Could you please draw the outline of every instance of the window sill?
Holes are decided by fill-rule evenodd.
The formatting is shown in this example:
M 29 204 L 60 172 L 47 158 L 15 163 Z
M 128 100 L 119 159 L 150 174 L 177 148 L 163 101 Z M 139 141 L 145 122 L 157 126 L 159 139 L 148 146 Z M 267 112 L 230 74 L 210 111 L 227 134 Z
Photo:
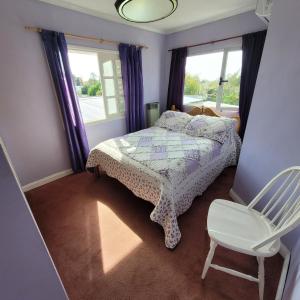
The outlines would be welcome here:
M 120 116 L 110 117 L 111 118 L 101 120 L 93 121 L 85 123 L 84 122 L 84 126 L 88 126 L 86 127 L 93 126 L 103 124 L 119 120 L 124 119 L 125 119 L 125 115 L 118 115 Z

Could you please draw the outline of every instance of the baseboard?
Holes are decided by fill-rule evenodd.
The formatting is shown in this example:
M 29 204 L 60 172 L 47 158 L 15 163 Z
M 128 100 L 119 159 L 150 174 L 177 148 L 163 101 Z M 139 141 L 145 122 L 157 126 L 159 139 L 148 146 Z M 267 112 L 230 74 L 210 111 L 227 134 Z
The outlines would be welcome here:
M 232 189 L 231 188 L 229 194 L 232 199 L 236 202 L 241 204 L 246 205 L 246 202 Z
M 280 279 L 277 290 L 275 300 L 281 300 L 282 298 L 288 270 L 290 259 L 290 252 L 288 248 L 281 241 L 281 246 L 279 252 L 279 253 L 283 258 L 284 261 L 283 264 Z M 246 205 L 246 203 L 232 188 L 229 193 L 230 197 L 236 202 L 241 204 Z
M 73 173 L 72 169 L 69 169 L 62 171 L 43 178 L 25 185 L 23 186 L 22 187 L 23 192 L 27 192 L 28 191 L 46 184 L 61 178 L 71 174 Z

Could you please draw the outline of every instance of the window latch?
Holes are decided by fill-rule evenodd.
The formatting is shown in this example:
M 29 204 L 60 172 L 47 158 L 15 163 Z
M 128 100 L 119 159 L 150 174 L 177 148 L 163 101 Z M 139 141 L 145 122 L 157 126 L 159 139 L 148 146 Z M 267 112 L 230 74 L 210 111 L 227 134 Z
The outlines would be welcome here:
M 220 76 L 219 86 L 220 86 L 224 83 L 228 82 L 228 80 L 226 80 L 221 77 Z

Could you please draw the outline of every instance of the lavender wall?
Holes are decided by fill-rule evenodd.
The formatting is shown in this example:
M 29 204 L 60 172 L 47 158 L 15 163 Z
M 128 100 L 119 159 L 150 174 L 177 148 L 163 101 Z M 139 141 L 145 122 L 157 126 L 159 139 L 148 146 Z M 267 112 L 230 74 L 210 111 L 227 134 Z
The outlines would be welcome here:
M 265 184 L 269 180 L 276 174 L 283 169 L 293 165 L 300 165 L 300 154 L 299 123 L 300 107 L 299 94 L 300 72 L 300 57 L 299 53 L 300 45 L 299 27 L 300 23 L 299 15 L 300 9 L 300 0 L 275 0 L 271 21 L 269 27 L 253 100 L 243 145 L 233 189 L 244 201 L 250 201 Z M 292 280 L 296 275 L 297 271 L 300 276 L 299 265 L 299 254 L 300 246 L 299 241 L 300 229 L 293 232 L 284 240 L 287 246 L 293 250 L 293 254 L 289 276 L 288 286 L 293 287 Z M 286 295 L 285 299 L 300 299 L 300 283 L 298 283 L 298 297 L 294 293 L 294 298 Z
M 24 25 L 30 25 L 79 34 L 86 34 L 131 43 L 140 43 L 148 45 L 149 49 L 143 51 L 145 102 L 159 101 L 161 97 L 162 82 L 161 77 L 164 46 L 164 36 L 162 35 L 107 21 L 94 17 L 32 0 L 2 0 L 0 6 L 0 37 L 1 43 L 0 68 L 0 135 L 5 141 L 18 175 L 23 185 L 57 172 L 70 168 L 65 137 L 59 111 L 51 84 L 46 62 L 38 34 L 24 31 Z M 121 135 L 125 132 L 124 118 L 117 120 L 88 126 L 87 131 L 90 147 L 106 138 Z M 95 44 L 84 44 L 88 46 L 95 46 Z
M 66 140 L 60 115 L 40 40 L 38 34 L 24 31 L 24 25 L 31 25 L 80 34 L 96 35 L 105 38 L 134 43 L 142 43 L 148 45 L 149 49 L 143 51 L 145 102 L 160 101 L 161 107 L 165 107 L 168 81 L 170 56 L 166 49 L 188 44 L 211 40 L 262 29 L 264 25 L 252 12 L 232 17 L 227 19 L 166 36 L 138 29 L 47 4 L 32 0 L 3 0 L 0 5 L 0 32 L 1 48 L 0 63 L 1 67 L 0 74 L 0 135 L 4 139 L 20 179 L 23 185 L 60 171 L 70 168 Z M 126 133 L 124 119 L 115 120 L 87 126 L 88 141 L 91 147 L 103 140 Z M 95 47 L 95 44 L 86 43 L 83 45 Z M 117 49 L 103 46 L 103 48 L 116 50 Z
M 43 299 L 48 300 L 56 299 L 61 300 L 67 299 L 64 288 L 57 273 L 43 240 L 31 213 L 24 196 L 17 182 L 6 158 L 0 142 L 0 188 L 1 192 L 0 205 L 0 234 L 1 238 L 0 257 L 0 298 L 8 300 L 26 299 L 37 300 Z
M 166 50 L 179 47 L 211 41 L 244 34 L 247 33 L 262 30 L 266 28 L 265 24 L 257 17 L 253 11 L 245 13 L 228 18 L 219 21 L 196 27 L 183 31 L 168 35 L 166 39 Z M 167 53 L 165 73 L 163 74 L 164 78 L 164 88 L 163 92 L 165 96 L 163 99 L 162 107 L 166 107 L 166 100 L 168 81 L 169 75 L 171 52 L 166 52 Z M 194 53 L 204 49 L 202 47 L 188 49 Z M 238 42 L 236 41 L 229 41 L 221 45 L 223 46 Z M 205 50 L 211 49 L 211 46 L 206 46 Z M 219 47 L 220 45 L 213 45 L 213 47 Z

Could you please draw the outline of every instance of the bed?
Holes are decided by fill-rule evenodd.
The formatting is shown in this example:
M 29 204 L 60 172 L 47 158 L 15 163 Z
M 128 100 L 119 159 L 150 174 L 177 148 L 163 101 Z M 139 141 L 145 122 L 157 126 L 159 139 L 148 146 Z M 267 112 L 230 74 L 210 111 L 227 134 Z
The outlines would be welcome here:
M 176 218 L 188 210 L 196 196 L 201 195 L 226 167 L 236 165 L 238 158 L 241 143 L 234 126 L 229 130 L 222 142 L 206 137 L 193 136 L 181 130 L 173 130 L 155 126 L 140 131 L 102 142 L 90 151 L 87 163 L 87 169 L 97 169 L 98 174 L 105 174 L 118 180 L 133 192 L 136 196 L 152 203 L 154 208 L 150 215 L 151 220 L 158 223 L 163 227 L 165 235 L 165 244 L 167 248 L 175 248 L 181 238 L 181 233 Z M 203 107 L 194 109 L 189 113 L 190 117 L 200 115 L 219 116 L 211 110 Z

